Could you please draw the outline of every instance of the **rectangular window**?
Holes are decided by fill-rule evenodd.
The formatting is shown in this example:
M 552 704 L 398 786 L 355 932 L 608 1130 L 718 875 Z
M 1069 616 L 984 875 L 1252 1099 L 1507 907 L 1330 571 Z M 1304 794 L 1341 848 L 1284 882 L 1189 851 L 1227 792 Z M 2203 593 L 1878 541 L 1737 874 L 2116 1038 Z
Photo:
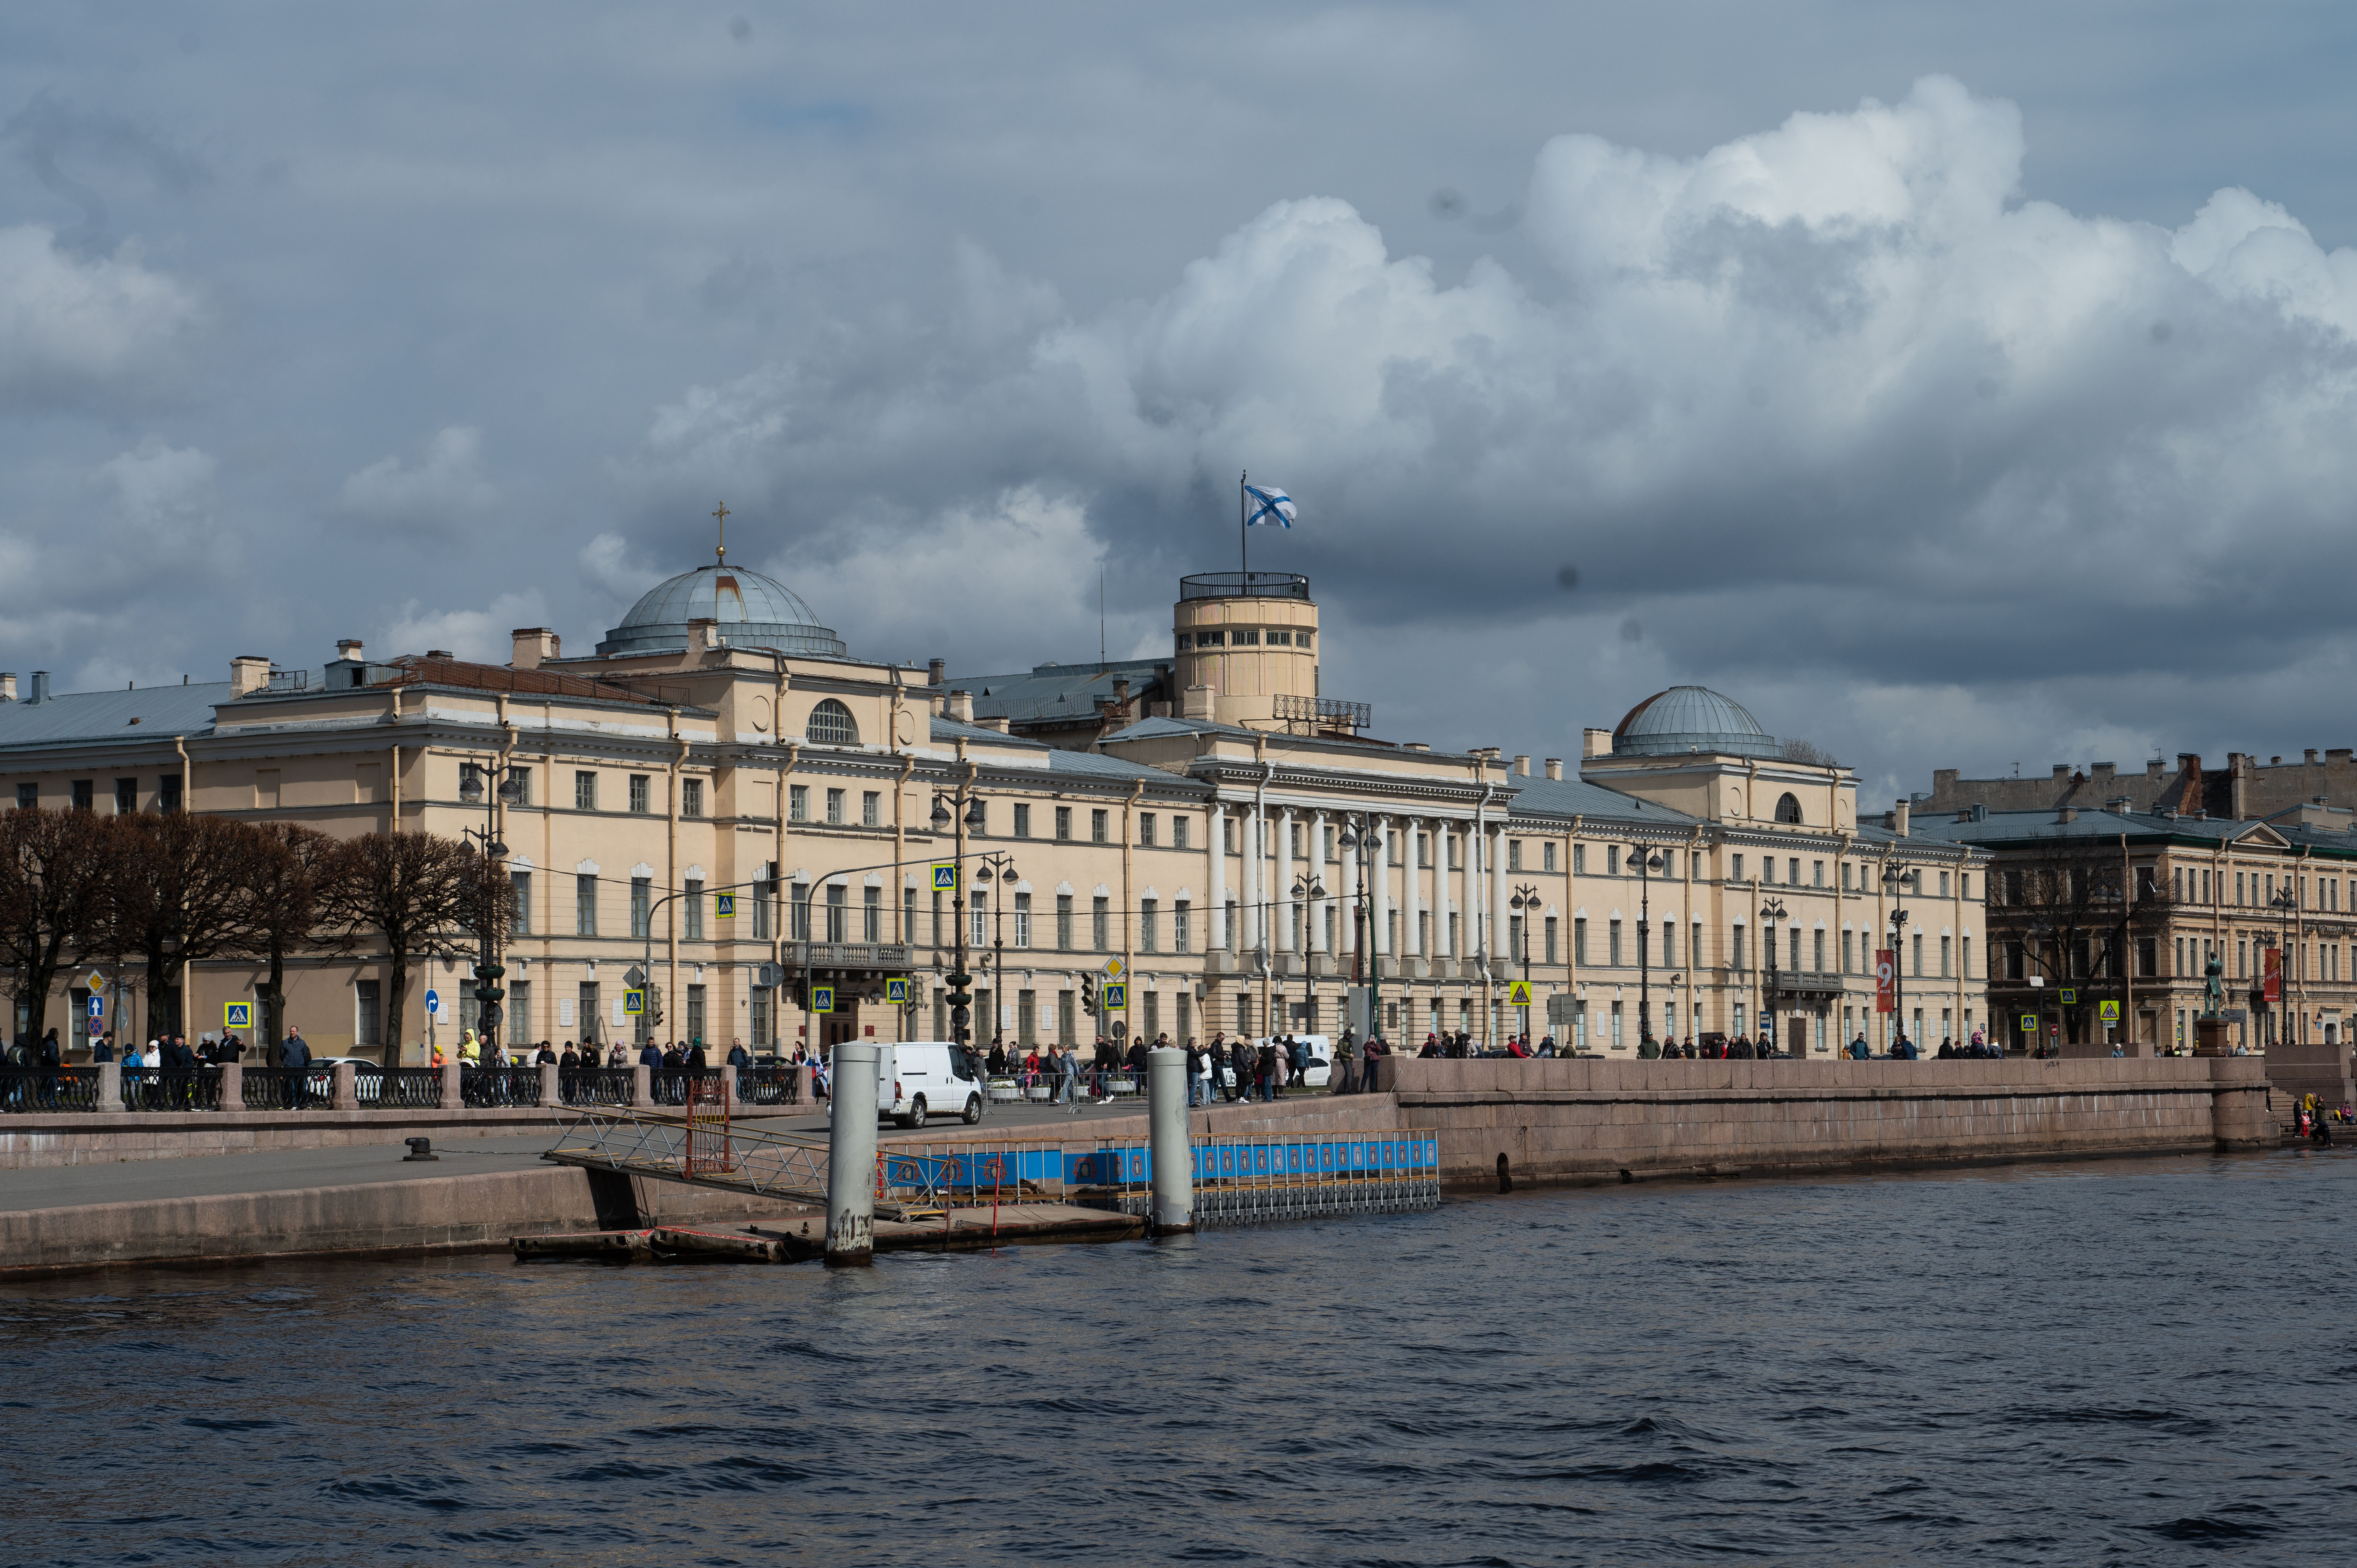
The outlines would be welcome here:
M 1970 901 L 1973 897 L 1970 890 L 1970 875 L 1966 873 L 1958 873 L 1958 897 L 1964 901 Z M 1970 1023 L 1969 1013 L 1965 1022 Z
M 1466 840 L 1463 835 L 1448 836 L 1444 829 L 1443 834 L 1446 846 L 1448 870 L 1462 870 L 1462 858 Z
M 845 806 L 847 790 L 838 788 L 831 788 L 825 790 L 825 822 L 829 825 L 843 825 L 845 821 Z
M 827 886 L 824 910 L 824 941 L 831 944 L 840 944 L 847 941 L 848 888 L 837 883 Z
M 1939 888 L 1939 897 L 1945 898 L 1949 897 L 1951 874 L 1946 871 L 1941 871 L 1938 877 Z
M 1544 962 L 1553 965 L 1558 963 L 1558 918 L 1553 915 L 1544 918 Z
M 1222 913 L 1223 917 L 1224 944 L 1226 950 L 1232 953 L 1239 950 L 1241 935 L 1236 903 L 1232 898 L 1225 902 Z
M 1622 946 L 1622 921 L 1614 918 L 1609 924 L 1609 966 L 1619 967 L 1623 963 Z
M 1677 928 L 1673 920 L 1664 922 L 1662 927 L 1662 962 L 1665 969 L 1676 967 L 1677 960 L 1674 949 Z
M 576 875 L 576 935 L 593 937 L 597 935 L 597 878 L 593 875 Z
M 971 894 L 969 944 L 977 947 L 987 945 L 987 903 L 985 894 Z
M 1092 900 L 1092 944 L 1095 951 L 1103 952 L 1110 950 L 1110 898 L 1099 897 Z
M 1824 863 L 1820 860 L 1813 862 L 1813 885 L 1819 888 L 1826 886 Z
M 1798 857 L 1790 857 L 1787 863 L 1787 873 L 1786 881 L 1788 885 L 1798 886 L 1801 880 L 1800 861 Z
M 707 1026 L 706 1017 L 706 987 L 699 983 L 687 985 L 687 1032 L 690 1042 L 700 1042 L 705 1038 Z
M 1139 817 L 1139 844 L 1144 847 L 1153 847 L 1156 843 L 1156 817 L 1154 813 L 1141 813 Z
M 1054 838 L 1059 841 L 1069 841 L 1071 837 L 1071 808 L 1060 806 L 1054 809 Z
M 1730 855 L 1731 866 L 1730 878 L 1738 882 L 1744 879 L 1744 855 L 1740 853 Z
M 1508 870 L 1518 872 L 1523 869 L 1523 843 L 1522 840 L 1510 840 L 1508 843 Z
M 648 775 L 630 775 L 628 780 L 628 810 L 634 814 L 646 814 L 650 809 L 650 779 Z
M 582 811 L 597 811 L 597 775 L 593 771 L 576 771 L 575 779 L 576 791 L 576 809 Z
M 1191 907 L 1189 901 L 1181 900 L 1175 904 L 1173 913 L 1172 952 L 1183 955 L 1191 951 Z
M 882 942 L 883 889 L 879 886 L 868 886 L 864 891 L 862 940 L 871 945 Z M 1028 895 L 1018 895 L 1018 930 L 1028 934 Z M 1017 945 L 1028 945 L 1027 934 Z
M 1321 829 L 1323 859 L 1329 864 L 1338 864 L 1340 858 L 1338 851 L 1338 830 L 1330 825 Z
M 38 798 L 38 788 L 37 783 L 27 782 L 16 785 L 16 805 L 20 810 L 37 810 Z
M 1552 873 L 1557 870 L 1557 846 L 1554 841 L 1550 840 L 1543 844 L 1543 870 Z
M 864 827 L 877 828 L 882 827 L 880 803 L 882 794 L 878 791 L 863 791 L 861 823 Z
M 914 943 L 918 928 L 917 892 L 915 888 L 903 886 L 899 927 L 895 940 L 901 943 Z
M 1845 861 L 1841 866 L 1841 889 L 1846 892 L 1853 891 L 1852 865 Z M 1846 1034 L 1847 1026 L 1844 1026 Z
M 1584 918 L 1575 918 L 1573 924 L 1573 942 L 1572 958 L 1575 966 L 1586 966 L 1588 961 L 1587 945 L 1587 920 Z
M 158 810 L 166 815 L 181 811 L 183 780 L 181 775 L 168 774 L 159 777 Z M 20 787 L 19 803 L 28 805 L 34 803 L 26 797 L 32 786 Z
M 510 877 L 513 893 L 513 910 L 511 919 L 512 935 L 522 936 L 532 934 L 531 897 L 532 876 L 529 872 L 511 872 Z
M 1448 917 L 1447 932 L 1448 946 L 1447 951 L 1452 955 L 1461 955 L 1463 950 L 1460 942 L 1460 915 L 1452 911 Z
M 361 1047 L 377 1047 L 382 1045 L 382 1021 L 381 982 L 376 980 L 360 980 L 355 983 L 355 1046 Z
M 1575 875 L 1585 875 L 1587 871 L 1587 845 L 1577 843 L 1572 846 L 1572 871 Z
M 689 779 L 682 780 L 682 797 L 681 811 L 683 818 L 699 820 L 704 814 L 704 783 L 701 779 Z
M 599 1014 L 599 987 L 597 983 L 589 982 L 577 984 L 577 1015 L 581 1039 L 587 1043 L 597 1043 L 602 1036 Z
M 1190 848 L 1190 819 L 1182 815 L 1174 815 L 1171 821 L 1171 844 L 1175 849 L 1183 851 Z
M 630 886 L 630 937 L 641 939 L 651 936 L 651 878 L 632 878 Z
M 1803 933 L 1797 929 L 1788 929 L 1789 947 L 1789 970 L 1794 972 L 1801 972 Z
M 114 784 L 114 810 L 119 814 L 129 814 L 137 811 L 137 781 L 135 778 L 118 778 Z
M 1825 969 L 1826 933 L 1822 928 L 1813 931 L 1812 971 L 1822 973 Z
M 1510 961 L 1522 961 L 1523 955 L 1524 921 L 1521 915 L 1509 916 L 1508 926 L 1508 943 L 1507 957 Z
M 1157 900 L 1146 899 L 1140 904 L 1140 929 L 1139 950 L 1147 953 L 1157 953 L 1159 936 L 1158 905 Z
M 1027 803 L 1017 803 L 1013 808 L 1013 837 L 1030 838 L 1030 806 Z
M 1059 950 L 1071 950 L 1073 944 L 1073 899 L 1070 894 L 1058 894 L 1056 904 L 1056 946 Z
M 1911 974 L 1916 977 L 1921 977 L 1924 974 L 1923 962 L 1923 948 L 1924 939 L 1920 933 L 1912 937 L 1911 958 L 1912 962 Z M 2081 967 L 2083 972 L 2083 962 Z
M 789 789 L 789 804 L 790 821 L 795 822 L 806 822 L 809 819 L 809 787 L 804 785 L 791 785 Z
M 1855 956 L 1856 932 L 1845 929 L 1841 940 L 1842 971 L 1845 974 L 1857 972 Z
M 684 883 L 684 933 L 687 940 L 702 940 L 705 935 L 705 903 L 704 891 L 705 884 L 700 880 L 691 880 Z
M 1092 842 L 1102 844 L 1108 842 L 1109 812 L 1104 810 L 1093 810 L 1092 813 Z
M 1740 972 L 1749 968 L 1745 940 L 1746 928 L 1738 924 L 1731 929 L 1730 967 Z
M 1610 1004 L 1610 1046 L 1613 1050 L 1623 1049 L 1623 1003 L 1617 1000 Z
M 1943 934 L 1940 940 L 1940 975 L 1943 978 L 1950 977 L 1951 946 L 1951 938 Z

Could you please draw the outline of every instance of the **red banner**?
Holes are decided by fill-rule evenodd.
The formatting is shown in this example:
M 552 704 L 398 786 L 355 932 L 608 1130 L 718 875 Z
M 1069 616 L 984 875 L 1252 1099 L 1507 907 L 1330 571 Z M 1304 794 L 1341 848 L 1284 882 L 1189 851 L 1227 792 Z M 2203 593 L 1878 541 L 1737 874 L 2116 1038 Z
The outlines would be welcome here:
M 1877 999 L 1876 1009 L 1878 1013 L 1892 1013 L 1897 1010 L 1896 987 L 1896 952 L 1892 950 L 1878 950 L 1877 953 Z
M 2263 950 L 2263 993 L 2266 1002 L 2271 1005 L 2279 1004 L 2282 997 L 2282 949 L 2270 947 Z

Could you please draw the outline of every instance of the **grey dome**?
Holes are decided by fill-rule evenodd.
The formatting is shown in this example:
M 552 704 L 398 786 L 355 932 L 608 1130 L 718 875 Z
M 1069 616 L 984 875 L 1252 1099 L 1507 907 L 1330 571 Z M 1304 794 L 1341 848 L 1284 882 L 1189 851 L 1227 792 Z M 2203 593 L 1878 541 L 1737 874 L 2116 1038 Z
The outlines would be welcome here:
M 649 590 L 596 648 L 600 655 L 683 650 L 689 644 L 691 620 L 713 619 L 724 645 L 769 648 L 792 653 L 846 656 L 847 649 L 832 629 L 818 624 L 809 607 L 783 585 L 760 574 L 715 564 L 677 575 Z
M 1627 714 L 1613 732 L 1612 753 L 1616 756 L 1662 756 L 1692 752 L 1763 757 L 1781 755 L 1775 742 L 1740 704 L 1705 687 L 1687 685 L 1670 688 L 1641 702 Z

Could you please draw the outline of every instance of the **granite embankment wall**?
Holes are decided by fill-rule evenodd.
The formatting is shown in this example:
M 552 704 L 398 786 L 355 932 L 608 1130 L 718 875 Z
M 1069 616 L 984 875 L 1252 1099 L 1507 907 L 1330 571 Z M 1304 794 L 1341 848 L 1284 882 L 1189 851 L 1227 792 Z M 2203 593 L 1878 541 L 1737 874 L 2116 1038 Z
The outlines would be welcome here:
M 1921 1062 L 1495 1060 L 1394 1060 L 1383 1064 L 1382 1086 L 1394 1092 L 1407 1124 L 1437 1132 L 1445 1183 L 1494 1187 L 1501 1170 L 1516 1183 L 1588 1183 L 1652 1176 L 1745 1175 L 2261 1147 L 2276 1141 L 2264 1060 L 2252 1057 Z

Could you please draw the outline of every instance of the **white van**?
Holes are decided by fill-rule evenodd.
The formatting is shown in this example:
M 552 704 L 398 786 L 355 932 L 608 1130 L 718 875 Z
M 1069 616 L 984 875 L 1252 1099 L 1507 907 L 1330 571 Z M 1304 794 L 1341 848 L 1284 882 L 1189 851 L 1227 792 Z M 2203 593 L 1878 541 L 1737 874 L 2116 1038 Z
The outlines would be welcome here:
M 1305 1087 L 1313 1089 L 1327 1088 L 1331 1081 L 1332 1043 L 1329 1036 L 1319 1034 L 1297 1034 L 1293 1036 L 1308 1047 L 1308 1063 L 1304 1075 Z M 1235 1087 L 1236 1074 L 1232 1066 L 1222 1069 L 1220 1074 L 1222 1090 L 1232 1092 Z M 1286 1054 L 1283 1036 L 1275 1036 L 1281 1063 Z M 1269 1037 L 1247 1042 L 1255 1050 Z
M 964 1058 L 948 1042 L 874 1042 L 877 1054 L 877 1107 L 879 1117 L 890 1117 L 906 1128 L 920 1128 L 935 1116 L 956 1115 L 968 1124 L 979 1123 L 984 1109 L 984 1085 L 968 1071 Z

